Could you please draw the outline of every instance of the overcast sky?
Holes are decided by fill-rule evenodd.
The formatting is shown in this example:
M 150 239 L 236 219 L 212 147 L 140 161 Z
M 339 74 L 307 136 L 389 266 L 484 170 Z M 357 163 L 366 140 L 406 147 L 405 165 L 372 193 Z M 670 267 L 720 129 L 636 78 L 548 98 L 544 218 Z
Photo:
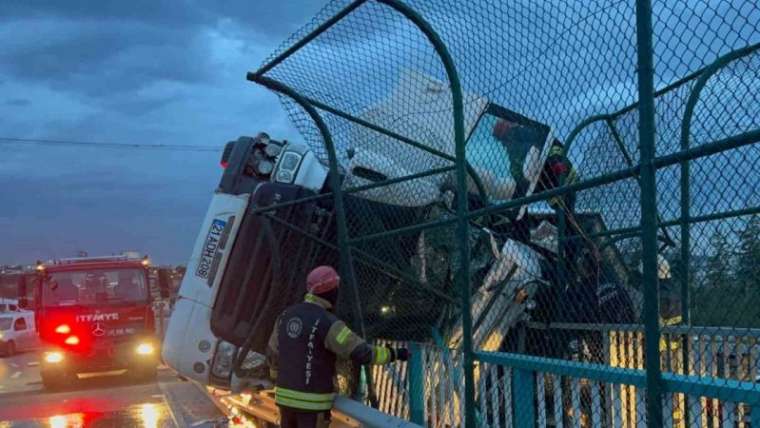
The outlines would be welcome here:
M 262 130 L 274 136 L 297 138 L 275 96 L 245 80 L 245 72 L 256 69 L 270 52 L 321 8 L 325 0 L 271 1 L 229 0 L 215 2 L 197 1 L 24 1 L 2 0 L 0 17 L 0 137 L 106 142 L 218 146 L 241 135 L 253 135 Z M 185 263 L 219 176 L 218 153 L 204 152 L 14 144 L 0 141 L 0 263 L 25 263 L 40 259 L 70 256 L 83 249 L 93 255 L 131 250 L 144 251 L 161 263 Z

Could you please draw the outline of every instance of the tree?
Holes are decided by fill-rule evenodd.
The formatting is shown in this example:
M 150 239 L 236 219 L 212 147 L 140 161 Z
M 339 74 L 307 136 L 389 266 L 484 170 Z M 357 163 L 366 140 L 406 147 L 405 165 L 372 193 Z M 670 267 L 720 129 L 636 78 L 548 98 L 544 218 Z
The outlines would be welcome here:
M 731 253 L 727 236 L 717 229 L 710 238 L 710 246 L 712 250 L 706 261 L 706 270 L 703 283 L 694 285 L 691 291 L 692 324 L 697 325 L 707 325 L 712 326 L 723 325 L 728 322 L 725 310 L 731 302 L 727 300 L 735 298 L 728 288 L 733 286 L 731 267 Z
M 708 257 L 707 262 L 707 271 L 705 277 L 706 282 L 705 287 L 710 288 L 717 288 L 725 291 L 727 287 L 731 287 L 731 277 L 730 254 L 729 245 L 726 236 L 719 231 L 715 231 L 710 239 L 710 245 L 714 250 L 713 254 Z
M 740 321 L 739 325 L 749 327 L 759 327 L 760 321 L 760 216 L 755 215 L 748 220 L 744 228 L 739 234 L 739 253 L 737 258 L 736 275 L 736 284 L 739 292 L 736 299 L 742 299 L 739 309 Z
M 741 286 L 741 291 L 745 294 L 749 293 L 756 289 L 760 288 L 760 216 L 755 215 L 748 220 L 745 227 L 739 234 L 739 254 L 737 260 L 737 267 L 736 271 L 737 285 Z

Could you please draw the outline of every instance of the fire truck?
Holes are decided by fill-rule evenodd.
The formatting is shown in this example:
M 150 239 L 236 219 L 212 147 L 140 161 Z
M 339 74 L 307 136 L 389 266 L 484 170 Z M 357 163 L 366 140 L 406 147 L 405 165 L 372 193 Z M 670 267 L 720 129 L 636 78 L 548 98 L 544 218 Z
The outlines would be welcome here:
M 153 298 L 150 287 L 150 264 L 148 257 L 116 256 L 64 259 L 49 263 L 38 263 L 36 275 L 31 285 L 34 289 L 32 306 L 35 310 L 39 335 L 43 348 L 41 375 L 44 386 L 49 389 L 58 389 L 76 380 L 81 373 L 124 371 L 139 381 L 155 379 L 159 357 L 155 316 L 152 308 Z M 158 282 L 162 297 L 168 291 L 166 275 L 159 275 Z

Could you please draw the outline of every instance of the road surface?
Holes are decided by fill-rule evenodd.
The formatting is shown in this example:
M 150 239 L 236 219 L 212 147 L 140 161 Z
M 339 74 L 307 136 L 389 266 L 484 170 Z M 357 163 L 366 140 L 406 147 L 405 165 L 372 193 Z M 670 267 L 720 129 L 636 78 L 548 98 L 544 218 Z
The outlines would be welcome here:
M 32 352 L 0 359 L 0 428 L 48 427 L 52 428 L 77 427 L 137 427 L 154 428 L 195 426 L 200 427 L 227 426 L 223 422 L 223 415 L 196 385 L 179 379 L 170 369 L 160 368 L 157 381 L 148 383 L 136 383 L 122 375 L 101 376 L 79 379 L 74 385 L 59 392 L 48 392 L 43 389 L 39 375 L 39 353 Z

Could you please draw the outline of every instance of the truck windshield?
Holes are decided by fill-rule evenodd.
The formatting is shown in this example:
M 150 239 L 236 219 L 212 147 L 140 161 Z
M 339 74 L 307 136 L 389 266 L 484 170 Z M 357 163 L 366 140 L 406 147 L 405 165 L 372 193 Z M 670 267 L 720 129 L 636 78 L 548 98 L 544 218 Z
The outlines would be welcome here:
M 95 270 L 55 272 L 49 274 L 44 281 L 42 288 L 42 306 L 97 305 L 145 302 L 148 296 L 148 291 L 144 272 L 139 269 L 97 269 Z
M 12 324 L 12 320 L 14 320 L 10 317 L 3 317 L 1 318 L 0 319 L 0 331 L 4 331 L 9 330 Z

